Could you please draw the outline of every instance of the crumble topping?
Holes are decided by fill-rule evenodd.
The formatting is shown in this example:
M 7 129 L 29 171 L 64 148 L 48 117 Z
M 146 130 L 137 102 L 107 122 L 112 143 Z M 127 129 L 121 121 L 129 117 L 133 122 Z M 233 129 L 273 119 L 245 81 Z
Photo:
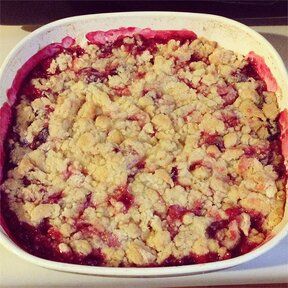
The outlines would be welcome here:
M 29 252 L 48 259 L 90 265 L 135 266 L 179 265 L 223 260 L 246 253 L 258 246 L 281 220 L 284 212 L 286 173 L 280 145 L 277 119 L 279 112 L 275 93 L 267 90 L 266 85 L 247 58 L 221 47 L 215 42 L 203 38 L 191 39 L 187 38 L 149 41 L 139 34 L 116 38 L 114 43 L 87 43 L 81 47 L 76 44 L 41 62 L 30 74 L 23 86 L 15 111 L 15 123 L 7 141 L 10 153 L 7 176 L 1 187 L 7 213 L 6 220 L 17 240 Z

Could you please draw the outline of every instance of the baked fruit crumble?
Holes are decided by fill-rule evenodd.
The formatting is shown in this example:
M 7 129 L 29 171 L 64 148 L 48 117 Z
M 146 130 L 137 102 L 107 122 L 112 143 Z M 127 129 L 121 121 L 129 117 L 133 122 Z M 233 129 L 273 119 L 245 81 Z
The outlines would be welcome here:
M 281 149 L 278 106 L 275 92 L 276 83 L 269 70 L 270 79 L 264 78 L 255 61 L 258 56 L 252 52 L 246 57 L 220 47 L 217 43 L 197 36 L 191 31 L 157 31 L 129 28 L 104 32 L 91 32 L 86 35 L 88 42 L 80 44 L 71 40 L 69 45 L 58 45 L 53 55 L 46 55 L 29 74 L 22 84 L 14 107 L 12 122 L 5 144 L 7 154 L 1 190 L 1 211 L 7 229 L 16 243 L 34 255 L 51 260 L 88 265 L 119 266 L 168 266 L 211 262 L 228 259 L 248 252 L 261 244 L 283 217 L 286 195 L 286 171 Z

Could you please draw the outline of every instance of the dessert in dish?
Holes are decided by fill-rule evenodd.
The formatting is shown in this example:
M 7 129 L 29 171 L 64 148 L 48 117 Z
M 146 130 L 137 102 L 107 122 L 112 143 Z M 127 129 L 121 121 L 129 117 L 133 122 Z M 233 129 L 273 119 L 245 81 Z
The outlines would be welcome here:
M 128 28 L 103 32 L 88 32 L 86 43 L 77 43 L 68 36 L 63 42 L 46 47 L 30 61 L 35 67 L 27 74 L 29 65 L 25 66 L 25 80 L 16 82 L 20 89 L 11 89 L 8 96 L 15 101 L 12 120 L 6 141 L 6 159 L 1 192 L 1 212 L 7 229 L 17 244 L 34 255 L 51 260 L 88 265 L 119 266 L 165 266 L 204 263 L 228 259 L 248 252 L 260 245 L 283 217 L 286 194 L 286 171 L 280 142 L 279 110 L 275 93 L 278 85 L 261 58 L 251 52 L 246 57 L 220 47 L 217 43 L 197 36 L 191 31 L 154 31 L 147 29 Z M 3 105 L 2 118 L 9 113 Z

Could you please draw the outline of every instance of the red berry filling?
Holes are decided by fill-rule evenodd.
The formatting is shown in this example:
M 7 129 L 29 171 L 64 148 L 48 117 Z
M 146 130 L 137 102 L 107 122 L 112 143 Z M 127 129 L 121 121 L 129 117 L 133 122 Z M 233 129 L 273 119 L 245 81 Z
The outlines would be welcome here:
M 243 211 L 244 210 L 240 207 L 231 207 L 233 208 L 229 208 L 225 210 L 225 212 L 228 216 L 230 221 L 234 220 L 236 217 L 236 216 L 240 215 Z
M 239 125 L 240 123 L 240 121 L 238 117 L 236 116 L 238 115 L 232 114 L 226 114 L 228 113 L 224 114 L 226 113 L 222 114 L 223 121 L 227 127 L 227 128 L 231 127 L 235 127 Z
M 121 88 L 120 87 L 118 88 L 114 88 L 115 95 L 120 96 L 129 96 L 131 94 L 129 88 L 125 87 Z
M 211 145 L 216 145 L 218 149 L 222 152 L 225 150 L 223 138 L 219 135 L 215 134 L 210 134 L 206 132 L 202 132 L 200 141 L 200 145 L 206 144 Z
M 213 252 L 209 252 L 209 253 L 201 255 L 199 255 L 192 253 L 179 259 L 174 257 L 175 256 L 170 256 L 161 263 L 161 266 L 173 266 L 186 265 L 197 264 L 213 262 L 221 260 L 218 254 Z
M 83 258 L 83 257 L 78 256 L 78 258 L 76 263 L 83 264 L 81 265 L 97 266 L 101 266 L 105 263 L 105 259 L 103 254 L 102 254 L 100 249 L 94 249 L 92 252 Z
M 46 142 L 48 137 L 49 137 L 49 132 L 48 127 L 43 128 L 40 132 L 39 132 L 37 136 L 34 137 L 33 142 L 28 146 L 33 150 L 37 149 L 40 145 L 41 145 Z
M 248 64 L 244 66 L 240 72 L 241 77 L 242 76 L 241 80 L 246 81 L 249 77 L 254 79 L 257 80 L 261 80 L 261 79 L 259 75 L 254 66 L 250 63 L 248 63 Z
M 220 96 L 224 101 L 223 107 L 233 104 L 235 102 L 238 96 L 238 94 L 236 90 L 230 85 L 228 86 L 219 86 L 217 89 L 217 91 Z
M 26 97 L 32 101 L 38 98 L 40 98 L 44 96 L 44 92 L 36 88 L 35 87 L 32 83 L 27 83 L 22 90 L 22 92 Z
M 31 182 L 25 175 L 22 179 L 23 186 L 26 187 L 30 185 L 31 183 Z
M 169 220 L 174 221 L 178 220 L 182 221 L 184 215 L 190 211 L 186 208 L 176 204 L 174 205 L 169 206 L 167 215 L 169 218 Z
M 189 166 L 189 170 L 190 172 L 195 170 L 197 168 L 201 167 L 203 165 L 203 161 L 196 161 L 194 162 Z
M 74 45 L 76 46 L 72 46 L 68 48 L 66 48 L 66 51 L 71 54 L 72 54 L 72 56 L 78 57 L 83 55 L 84 53 L 85 55 L 85 50 L 78 45 Z
M 264 232 L 263 228 L 264 216 L 259 212 L 255 211 L 251 211 L 249 212 L 250 216 L 250 219 L 251 223 L 250 227 L 255 229 L 259 231 L 260 232 Z
M 178 172 L 179 174 L 178 169 L 177 167 L 172 167 L 170 174 L 170 176 L 172 180 L 175 184 L 178 183 Z
M 209 238 L 215 238 L 216 234 L 218 231 L 228 227 L 229 221 L 227 220 L 219 220 L 221 221 L 216 221 L 211 223 L 208 227 L 206 231 Z
M 92 198 L 91 200 L 92 196 L 92 193 L 89 193 L 86 197 L 84 203 L 82 205 L 78 215 L 80 215 L 77 217 L 81 217 L 86 209 L 91 206 Z
M 130 209 L 134 202 L 134 197 L 129 191 L 127 186 L 123 186 L 116 189 L 115 194 L 113 197 L 116 201 L 120 202 L 124 205 L 125 209 L 125 211 L 128 211 Z
M 46 201 L 43 201 L 43 203 L 47 203 L 54 204 L 58 203 L 62 198 L 63 196 L 63 191 L 62 191 L 55 193 L 49 196 Z
M 254 211 L 246 211 L 241 207 L 232 207 L 225 210 L 225 211 L 229 218 L 229 220 L 224 220 L 212 222 L 208 227 L 206 231 L 209 238 L 216 239 L 217 232 L 221 230 L 229 227 L 229 223 L 235 219 L 240 222 L 239 215 L 244 212 L 249 214 L 251 223 L 250 225 L 250 229 L 254 228 L 255 229 L 260 232 L 264 232 L 263 227 L 264 218 L 262 214 L 258 212 Z M 238 256 L 249 252 L 259 245 L 252 242 L 241 232 L 240 236 L 240 240 L 236 246 L 229 251 L 224 256 L 223 260 Z M 237 239 L 238 235 L 235 231 L 230 231 L 231 240 Z
M 190 212 L 188 209 L 179 205 L 176 204 L 174 205 L 169 206 L 167 213 L 167 216 L 168 230 L 170 233 L 172 240 L 178 233 L 178 227 L 176 221 L 178 221 L 182 222 L 183 218 L 186 213 Z
M 201 216 L 202 215 L 203 203 L 201 200 L 196 200 L 193 205 L 193 207 L 191 211 L 193 213 L 197 216 Z

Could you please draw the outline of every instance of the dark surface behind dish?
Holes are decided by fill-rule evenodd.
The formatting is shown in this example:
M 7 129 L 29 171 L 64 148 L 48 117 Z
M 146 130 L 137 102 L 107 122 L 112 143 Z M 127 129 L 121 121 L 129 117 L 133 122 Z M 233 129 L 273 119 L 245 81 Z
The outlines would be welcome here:
M 239 21 L 247 25 L 287 25 L 288 1 L 284 0 L 218 0 L 210 1 L 206 0 L 166 1 L 162 0 L 148 1 L 144 0 L 124 1 L 100 1 L 96 0 L 84 1 L 56 1 L 46 1 L 42 0 L 34 1 L 26 1 L 2 0 L 0 3 L 0 24 L 9 25 L 45 24 L 52 21 L 66 17 L 87 14 L 111 12 L 132 11 L 167 11 L 190 12 L 206 13 L 219 15 L 231 18 Z

